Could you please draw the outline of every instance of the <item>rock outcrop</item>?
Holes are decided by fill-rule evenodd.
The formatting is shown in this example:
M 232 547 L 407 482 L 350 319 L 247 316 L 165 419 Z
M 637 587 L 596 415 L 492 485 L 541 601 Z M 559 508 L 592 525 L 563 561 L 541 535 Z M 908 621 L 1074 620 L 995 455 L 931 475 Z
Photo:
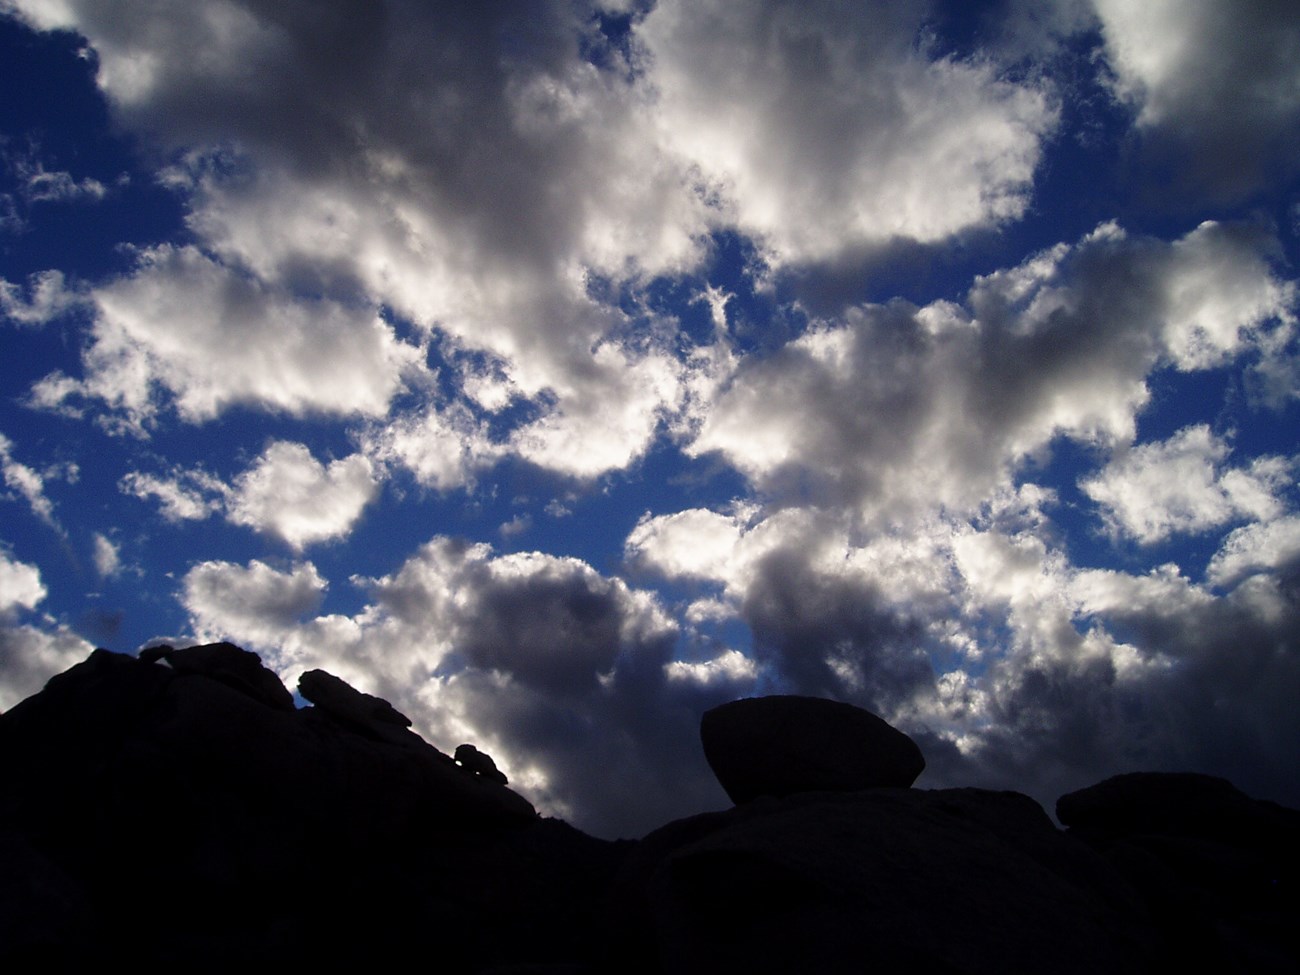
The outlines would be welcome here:
M 627 875 L 627 942 L 637 942 L 635 931 L 655 961 L 635 971 L 684 973 L 799 972 L 835 973 L 888 972 L 997 973 L 1010 972 L 1117 973 L 1152 971 L 1160 952 L 1141 902 L 1102 858 L 1061 834 L 1036 802 L 1021 794 L 971 789 L 922 790 L 879 788 L 854 792 L 808 793 L 766 799 L 673 823 L 645 838 L 631 857 Z
M 1133 773 L 1114 777 L 1058 799 L 1056 814 L 1071 835 L 1102 855 L 1142 897 L 1168 950 L 1168 963 L 1181 967 L 1219 971 L 1296 971 L 1300 953 L 1294 947 L 1294 927 L 1300 915 L 1300 812 L 1246 796 L 1225 779 L 1190 773 Z
M 1300 971 L 1295 937 L 1300 813 L 1248 798 L 1225 782 L 1201 776 L 1125 775 L 1060 799 L 1061 830 L 1025 795 L 976 789 L 907 789 L 921 764 L 914 745 L 863 711 L 804 699 L 741 702 L 706 715 L 704 742 L 724 741 L 718 768 L 755 777 L 732 785 L 742 804 L 670 823 L 639 841 L 606 842 L 545 818 L 464 750 L 460 764 L 416 735 L 392 706 L 321 671 L 304 682 L 312 707 L 286 710 L 278 679 L 232 644 L 149 651 L 139 659 L 100 650 L 0 717 L 0 970 L 115 968 L 226 971 L 239 967 L 340 970 L 418 964 L 443 973 L 656 973 L 1061 972 L 1157 973 L 1195 967 L 1230 973 Z M 754 770 L 739 762 L 735 734 L 760 743 Z M 767 729 L 747 724 L 756 712 L 778 717 Z
M 730 798 L 738 805 L 763 796 L 784 796 L 813 791 L 853 791 L 868 787 L 909 787 L 924 768 L 924 758 L 913 740 L 872 713 L 845 703 L 802 696 L 771 696 L 738 700 L 706 711 L 701 722 L 701 739 L 707 761 Z
M 275 674 L 264 666 L 257 655 L 227 642 L 199 645 L 177 650 L 168 645 L 151 646 L 141 651 L 139 659 L 144 662 L 165 661 L 176 673 L 211 677 L 269 706 L 280 710 L 291 711 L 295 708 L 293 698 Z

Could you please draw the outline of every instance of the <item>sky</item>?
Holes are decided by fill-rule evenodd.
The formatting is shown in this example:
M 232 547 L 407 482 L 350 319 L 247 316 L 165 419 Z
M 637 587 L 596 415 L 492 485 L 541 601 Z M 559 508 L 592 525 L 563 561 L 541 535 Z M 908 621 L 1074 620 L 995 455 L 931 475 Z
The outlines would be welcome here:
M 317 666 L 392 702 L 438 748 L 476 742 L 538 808 L 603 837 L 637 836 L 673 818 L 728 805 L 698 746 L 702 711 L 735 697 L 798 692 L 866 706 L 916 738 L 929 764 L 917 786 L 1015 788 L 1042 801 L 1127 770 L 1191 770 L 1226 776 L 1250 794 L 1300 807 L 1300 337 L 1300 14 L 1289 0 L 1089 0 L 962 2 L 235 0 L 0 0 L 0 708 L 10 707 L 91 651 L 228 639 L 258 653 L 289 685 Z

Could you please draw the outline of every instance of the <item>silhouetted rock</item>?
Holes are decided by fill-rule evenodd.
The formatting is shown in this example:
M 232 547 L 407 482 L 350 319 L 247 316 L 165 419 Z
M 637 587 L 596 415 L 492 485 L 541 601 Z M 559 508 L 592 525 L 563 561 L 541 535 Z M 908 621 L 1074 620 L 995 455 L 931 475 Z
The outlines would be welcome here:
M 323 670 L 316 669 L 304 672 L 298 681 L 298 689 L 303 698 L 320 708 L 329 715 L 363 732 L 385 739 L 404 740 L 405 736 L 402 730 L 411 727 L 412 721 L 397 710 L 387 701 L 357 690 L 341 679 Z
M 813 791 L 849 791 L 874 787 L 909 787 L 924 768 L 924 758 L 913 740 L 872 713 L 845 703 L 800 696 L 773 696 L 738 700 L 706 711 L 701 722 L 701 737 L 706 759 L 729 797 L 738 805 L 764 795 L 781 796 Z
M 275 674 L 263 665 L 258 655 L 226 642 L 220 642 L 175 650 L 167 645 L 148 647 L 140 652 L 139 658 L 143 663 L 165 660 L 177 674 L 197 674 L 218 680 L 274 708 L 291 711 L 295 708 L 293 697 Z
M 1149 972 L 1160 948 L 1148 931 L 1142 903 L 1102 859 L 1061 834 L 1038 805 L 1021 794 L 967 789 L 928 791 L 880 787 L 851 793 L 814 793 L 762 800 L 671 824 L 644 839 L 627 869 L 629 941 L 659 956 L 642 970 L 679 973 L 800 972 L 838 973 L 883 972 Z
M 1193 773 L 1133 773 L 1114 777 L 1058 799 L 1057 814 L 1070 833 L 1106 857 L 1145 899 L 1166 942 L 1171 964 L 1219 971 L 1292 972 L 1300 969 L 1300 954 L 1292 932 L 1300 911 L 1300 812 L 1250 798 L 1224 779 Z
M 0 970 L 409 967 L 413 958 L 445 973 L 1294 972 L 1298 812 L 1249 799 L 1220 779 L 1128 775 L 1062 799 L 1059 831 L 1030 798 L 971 789 L 860 788 L 879 779 L 855 771 L 850 789 L 762 798 L 667 825 L 639 842 L 601 842 L 559 821 L 539 818 L 524 797 L 460 764 L 412 732 L 386 703 L 319 671 L 306 685 L 323 704 L 286 711 L 253 680 L 243 651 L 157 648 L 135 658 L 99 650 L 0 717 Z M 842 749 L 861 718 L 825 721 L 825 737 L 792 735 L 792 763 Z M 790 716 L 805 704 L 745 704 Z
M 262 958 L 295 961 L 373 960 L 373 943 L 414 948 L 415 932 L 434 932 L 446 908 L 446 940 L 465 946 L 446 952 L 450 971 L 477 971 L 476 939 L 485 958 L 563 941 L 567 932 L 539 932 L 531 919 L 519 935 L 485 906 L 504 896 L 500 886 L 520 885 L 520 895 L 541 900 L 543 885 L 535 872 L 513 878 L 506 867 L 517 855 L 499 851 L 526 841 L 512 835 L 539 822 L 530 802 L 499 784 L 464 773 L 452 759 L 372 708 L 366 718 L 402 734 L 400 742 L 381 739 L 316 707 L 284 710 L 218 670 L 184 666 L 202 656 L 172 652 L 169 667 L 99 650 L 0 717 L 0 858 L 0 916 L 22 918 L 22 905 L 45 904 L 46 927 L 27 924 L 0 941 L 0 960 L 47 956 L 71 964 L 112 957 L 211 970 Z M 546 874 L 588 868 L 549 861 L 544 850 L 535 850 L 524 859 Z M 147 944 L 140 945 L 142 916 L 152 917 L 161 902 L 186 905 L 147 927 Z M 205 659 L 242 661 L 222 648 Z M 473 917 L 459 916 L 477 898 Z
M 1253 822 L 1260 815 L 1258 803 L 1241 792 L 1225 779 L 1196 773 L 1131 773 L 1113 777 L 1089 787 L 1060 797 L 1056 805 L 1057 818 L 1063 825 L 1089 831 L 1173 833 L 1177 832 L 1234 831 Z
M 506 785 L 508 781 L 507 777 L 499 770 L 490 756 L 480 751 L 473 744 L 462 744 L 455 749 L 454 760 L 465 770 L 470 773 L 501 785 Z

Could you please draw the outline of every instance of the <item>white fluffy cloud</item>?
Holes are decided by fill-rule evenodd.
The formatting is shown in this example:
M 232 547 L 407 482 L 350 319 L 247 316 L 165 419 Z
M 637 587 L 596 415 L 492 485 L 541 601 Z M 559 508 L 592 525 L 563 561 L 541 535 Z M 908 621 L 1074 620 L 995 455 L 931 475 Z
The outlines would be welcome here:
M 93 539 L 93 558 L 97 573 L 102 578 L 111 578 L 117 575 L 122 569 L 120 551 L 118 545 L 102 533 L 96 532 Z
M 35 566 L 12 560 L 4 550 L 0 548 L 0 614 L 8 614 L 18 609 L 33 609 L 46 597 L 46 588 L 41 582 L 39 569 Z
M 216 261 L 192 247 L 161 246 L 142 253 L 136 273 L 92 290 L 96 311 L 92 343 L 85 354 L 85 379 L 69 385 L 56 373 L 39 385 L 35 396 L 42 405 L 53 406 L 74 394 L 98 398 L 117 410 L 126 426 L 141 430 L 158 411 L 158 390 L 170 393 L 182 418 L 195 422 L 210 419 L 232 404 L 249 404 L 296 414 L 315 412 L 371 415 L 384 413 L 401 384 L 402 372 L 420 362 L 420 349 L 401 343 L 371 307 L 296 298 Z
M 1231 451 L 1227 443 L 1212 434 L 1205 424 L 1185 428 L 1164 442 L 1144 444 L 1112 460 L 1097 476 L 1080 483 L 1085 493 L 1101 505 L 1113 529 L 1127 534 L 1144 544 L 1156 543 L 1175 533 L 1204 531 L 1238 518 L 1269 520 L 1282 512 L 1284 506 L 1277 491 L 1290 482 L 1290 463 L 1279 457 L 1258 457 L 1246 468 L 1225 469 L 1224 462 Z
M 280 441 L 270 444 L 254 465 L 235 479 L 227 506 L 227 517 L 233 522 L 278 536 L 295 548 L 345 535 L 378 490 L 371 462 L 360 454 L 338 459 L 324 465 L 318 462 L 305 445 Z
M 283 631 L 318 608 L 328 585 L 311 562 L 298 563 L 289 572 L 282 572 L 254 559 L 245 567 L 226 562 L 208 561 L 193 566 L 184 576 L 182 598 L 200 638 L 214 641 L 232 638 L 259 645 L 275 642 Z
M 1300 558 L 1300 516 L 1292 514 L 1272 521 L 1243 526 L 1230 533 L 1212 559 L 1207 569 L 1207 579 L 1215 585 L 1224 586 L 1232 585 L 1253 574 L 1270 570 L 1286 570 L 1294 574 L 1296 561 Z
M 697 165 L 739 227 L 765 241 L 779 261 L 823 261 L 900 237 L 926 242 L 1020 216 L 1026 206 L 1042 139 L 1053 127 L 1056 114 L 1043 90 L 1002 80 L 992 64 L 932 57 L 916 41 L 921 11 L 898 5 L 766 2 L 746 3 L 662 1 L 654 6 L 636 32 L 648 53 L 648 77 L 657 94 L 657 119 L 664 142 Z
M 304 444 L 277 440 L 268 445 L 254 463 L 228 484 L 200 469 L 179 470 L 162 477 L 140 472 L 131 472 L 120 481 L 120 490 L 143 500 L 158 499 L 163 516 L 170 521 L 200 520 L 219 510 L 230 521 L 279 538 L 298 551 L 309 545 L 346 536 L 379 489 L 380 473 L 370 459 L 359 453 L 321 464 Z

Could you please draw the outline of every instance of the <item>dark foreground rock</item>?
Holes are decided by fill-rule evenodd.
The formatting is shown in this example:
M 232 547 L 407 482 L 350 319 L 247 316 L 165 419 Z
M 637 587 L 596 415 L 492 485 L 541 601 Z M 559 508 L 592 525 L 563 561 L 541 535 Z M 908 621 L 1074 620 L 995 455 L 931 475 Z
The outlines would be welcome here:
M 1294 931 L 1300 914 L 1300 812 L 1248 797 L 1224 779 L 1189 773 L 1135 773 L 1117 776 L 1058 799 L 1057 815 L 1070 834 L 1101 854 L 1141 894 L 1170 953 L 1170 964 L 1198 970 L 1300 972 L 1300 953 Z
M 377 737 L 365 724 L 320 707 L 286 711 L 266 701 L 265 686 L 255 691 L 212 675 L 98 651 L 0 718 L 0 960 L 72 964 L 110 959 L 217 971 L 256 959 L 287 963 L 368 964 L 433 951 L 443 971 L 472 971 L 518 954 L 563 960 L 578 951 L 570 916 L 598 910 L 595 894 L 612 865 L 609 846 L 555 821 L 541 821 L 525 798 L 466 770 L 398 724 L 385 724 L 404 738 Z
M 853 793 L 812 793 L 753 802 L 728 811 L 676 822 L 648 836 L 633 855 L 625 878 L 637 907 L 629 916 L 653 962 L 643 970 L 678 973 L 753 972 L 864 972 L 1151 972 L 1161 952 L 1140 899 L 1098 855 L 1062 835 L 1034 801 L 1021 794 L 970 789 L 928 791 L 880 788 Z
M 701 739 L 707 761 L 730 798 L 738 804 L 763 796 L 783 796 L 812 791 L 851 791 L 874 787 L 909 787 L 925 767 L 924 758 L 913 740 L 872 713 L 845 703 L 809 697 L 781 695 L 737 700 L 706 711 L 701 721 Z
M 598 841 L 559 821 L 538 817 L 523 797 L 423 741 L 389 705 L 324 674 L 305 683 L 317 707 L 288 709 L 277 678 L 229 644 L 135 658 L 99 651 L 0 718 L 0 971 L 113 968 L 227 971 L 240 967 L 372 971 L 398 965 L 445 973 L 574 973 L 1153 972 L 1209 967 L 1220 972 L 1300 971 L 1295 939 L 1297 813 L 1250 799 L 1216 779 L 1125 776 L 1062 799 L 1063 832 L 1023 794 L 967 789 L 925 791 L 880 785 L 855 791 L 802 791 L 673 822 L 636 843 Z

